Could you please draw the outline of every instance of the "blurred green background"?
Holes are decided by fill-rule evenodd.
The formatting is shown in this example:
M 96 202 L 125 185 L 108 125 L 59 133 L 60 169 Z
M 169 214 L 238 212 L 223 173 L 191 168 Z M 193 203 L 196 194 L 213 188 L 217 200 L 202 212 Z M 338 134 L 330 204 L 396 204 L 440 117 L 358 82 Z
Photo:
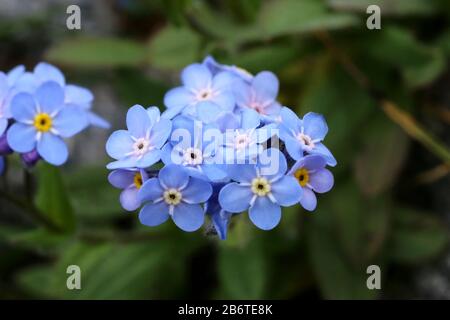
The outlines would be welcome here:
M 61 68 L 69 81 L 92 89 L 96 96 L 94 110 L 109 120 L 113 129 L 123 128 L 127 109 L 134 104 L 163 106 L 162 101 L 165 91 L 178 84 L 179 72 L 184 66 L 211 54 L 220 62 L 238 65 L 254 73 L 268 69 L 280 76 L 280 101 L 302 115 L 311 110 L 325 115 L 330 128 L 326 143 L 339 161 L 334 170 L 336 185 L 330 193 L 320 196 L 318 208 L 313 214 L 295 207 L 284 211 L 282 222 L 273 232 L 257 230 L 243 214 L 233 220 L 227 241 L 220 241 L 206 229 L 192 234 L 183 233 L 170 223 L 153 229 L 140 226 L 135 213 L 124 213 L 118 202 L 119 191 L 108 185 L 104 144 L 109 133 L 94 128 L 71 140 L 71 161 L 61 170 L 41 164 L 29 173 L 24 172 L 17 157 L 10 158 L 8 174 L 0 179 L 0 298 L 117 299 L 166 299 L 183 298 L 266 299 L 323 298 L 332 299 L 423 298 L 450 299 L 450 252 L 448 248 L 450 216 L 449 178 L 450 154 L 450 68 L 450 3 L 446 0 L 263 0 L 230 1 L 220 0 L 120 0 L 102 1 L 0 0 L 0 70 L 6 71 L 18 64 L 24 64 L 31 70 L 38 61 L 47 61 Z M 82 14 L 82 31 L 66 29 L 66 7 L 78 3 Z M 74 263 L 82 269 L 81 291 L 66 289 L 66 268 Z M 374 263 L 382 269 L 382 290 L 368 290 L 366 268 Z M 379 4 L 382 15 L 381 30 L 367 30 L 368 4 Z

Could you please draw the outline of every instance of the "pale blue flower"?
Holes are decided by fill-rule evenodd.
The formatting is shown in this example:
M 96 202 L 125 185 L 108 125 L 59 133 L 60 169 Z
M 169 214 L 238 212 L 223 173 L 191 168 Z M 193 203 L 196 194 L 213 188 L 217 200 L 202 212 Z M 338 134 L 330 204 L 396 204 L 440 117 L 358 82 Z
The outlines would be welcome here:
M 148 180 L 148 176 L 145 170 L 142 169 L 138 170 L 127 169 L 129 170 L 120 169 L 111 172 L 108 177 L 109 182 L 115 187 L 122 190 L 120 197 L 120 202 L 123 208 L 128 211 L 135 211 L 141 206 L 141 202 L 138 196 L 139 191 L 144 183 Z

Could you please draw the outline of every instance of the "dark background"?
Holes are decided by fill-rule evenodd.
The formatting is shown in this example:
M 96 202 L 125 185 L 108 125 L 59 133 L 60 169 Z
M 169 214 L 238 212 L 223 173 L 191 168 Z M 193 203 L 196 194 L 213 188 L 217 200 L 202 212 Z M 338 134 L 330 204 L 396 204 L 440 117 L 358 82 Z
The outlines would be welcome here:
M 450 75 L 448 64 L 450 53 L 450 6 L 446 0 L 288 0 L 208 1 L 192 0 L 102 1 L 0 0 L 0 70 L 7 71 L 19 63 L 31 70 L 38 61 L 47 61 L 61 68 L 69 81 L 92 89 L 95 95 L 94 110 L 109 120 L 114 130 L 124 127 L 126 110 L 134 104 L 162 106 L 164 92 L 177 85 L 181 68 L 210 54 L 220 62 L 238 65 L 254 73 L 270 69 L 280 77 L 280 101 L 302 115 L 311 110 L 325 115 L 330 128 L 326 143 L 339 161 L 334 169 L 335 187 L 330 193 L 320 196 L 318 208 L 313 214 L 295 207 L 285 210 L 281 224 L 274 231 L 264 232 L 255 228 L 244 214 L 233 220 L 228 240 L 220 241 L 206 229 L 192 234 L 184 233 L 170 223 L 154 228 L 140 227 L 136 213 L 124 213 L 118 202 L 119 191 L 108 185 L 104 144 L 110 132 L 92 129 L 70 140 L 71 160 L 63 169 L 55 169 L 41 164 L 29 173 L 24 171 L 17 156 L 9 157 L 9 171 L 0 180 L 0 298 L 117 299 L 168 299 L 172 298 L 277 299 L 306 298 L 349 299 L 450 298 L 450 253 L 448 249 L 450 214 L 449 182 L 450 146 Z M 66 287 L 66 268 L 74 263 L 82 269 L 82 291 L 69 291 Z M 66 7 L 78 3 L 82 13 L 82 31 L 66 29 Z M 369 4 L 379 4 L 382 15 L 382 30 L 368 30 L 366 9 Z M 368 290 L 366 268 L 373 264 L 380 265 L 382 273 L 382 290 Z

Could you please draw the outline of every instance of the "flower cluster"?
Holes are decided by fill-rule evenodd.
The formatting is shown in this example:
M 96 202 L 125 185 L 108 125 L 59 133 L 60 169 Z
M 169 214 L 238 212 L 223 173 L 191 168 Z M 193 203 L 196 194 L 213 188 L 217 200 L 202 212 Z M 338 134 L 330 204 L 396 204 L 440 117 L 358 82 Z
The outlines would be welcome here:
M 127 130 L 119 130 L 113 133 L 106 144 L 107 153 L 115 160 L 106 166 L 112 170 L 108 178 L 112 185 L 123 190 L 119 199 L 125 210 L 134 211 L 140 208 L 139 218 L 142 224 L 156 227 L 171 218 L 178 227 L 187 232 L 199 230 L 208 215 L 221 240 L 226 238 L 228 226 L 233 215 L 248 211 L 249 218 L 259 229 L 270 230 L 277 226 L 282 216 L 281 208 L 298 204 L 312 212 L 317 206 L 316 193 L 327 193 L 334 184 L 333 176 L 326 166 L 336 166 L 336 160 L 323 143 L 328 130 L 324 117 L 315 113 L 308 113 L 301 119 L 291 110 L 278 102 L 279 81 L 273 73 L 266 71 L 253 75 L 238 67 L 219 64 L 210 56 L 201 63 L 195 63 L 186 67 L 181 74 L 181 86 L 168 90 L 164 99 L 166 110 L 161 114 L 157 107 L 144 108 L 138 104 L 129 109 L 126 119 Z
M 14 152 L 19 153 L 25 165 L 32 166 L 41 159 L 53 165 L 58 166 L 64 164 L 68 158 L 68 149 L 63 139 L 72 137 L 86 128 L 91 124 L 103 128 L 108 128 L 109 124 L 90 110 L 94 97 L 88 89 L 67 83 L 63 74 L 58 68 L 46 63 L 39 63 L 32 72 L 26 71 L 24 66 L 18 66 L 6 74 L 0 71 L 0 173 L 4 170 L 4 157 Z

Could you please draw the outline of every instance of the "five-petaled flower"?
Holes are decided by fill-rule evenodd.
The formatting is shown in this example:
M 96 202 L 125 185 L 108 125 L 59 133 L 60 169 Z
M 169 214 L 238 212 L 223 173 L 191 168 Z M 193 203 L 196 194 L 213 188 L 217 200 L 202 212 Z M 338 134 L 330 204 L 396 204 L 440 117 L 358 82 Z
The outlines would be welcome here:
M 299 202 L 302 195 L 302 189 L 293 176 L 285 176 L 287 165 L 285 157 L 276 149 L 271 148 L 263 152 L 271 156 L 265 158 L 273 159 L 277 159 L 278 163 L 277 173 L 265 174 L 264 168 L 261 164 L 253 165 L 248 164 L 244 165 L 234 165 L 229 171 L 232 180 L 237 181 L 228 184 L 221 189 L 219 196 L 219 203 L 224 210 L 234 213 L 242 212 L 248 210 L 250 220 L 259 228 L 265 230 L 270 230 L 277 226 L 281 218 L 281 210 L 280 206 L 291 206 Z
M 158 178 L 152 178 L 146 181 L 139 192 L 139 200 L 146 203 L 140 212 L 139 217 L 142 224 L 150 226 L 156 226 L 162 224 L 170 217 L 179 228 L 185 231 L 190 232 L 197 230 L 203 225 L 205 215 L 204 210 L 200 204 L 206 202 L 210 197 L 212 193 L 212 188 L 211 184 L 205 181 L 191 177 L 187 173 L 182 167 L 175 165 L 169 165 L 160 170 Z
M 119 169 L 111 172 L 108 177 L 109 182 L 115 187 L 122 190 L 120 197 L 120 202 L 123 208 L 128 211 L 135 211 L 141 206 L 141 202 L 138 197 L 138 193 L 142 186 L 148 178 L 146 171 L 142 169 L 140 170 L 131 170 Z
M 34 95 L 27 93 L 16 94 L 11 102 L 11 112 L 15 122 L 7 132 L 7 140 L 10 147 L 15 151 L 21 153 L 26 153 L 30 152 L 36 148 L 38 153 L 45 161 L 56 166 L 61 165 L 67 161 L 68 155 L 68 150 L 66 145 L 62 138 L 68 138 L 78 133 L 86 127 L 87 119 L 85 113 L 81 111 L 79 107 L 64 103 L 64 92 L 62 87 L 57 83 L 52 81 L 48 81 L 39 86 Z

